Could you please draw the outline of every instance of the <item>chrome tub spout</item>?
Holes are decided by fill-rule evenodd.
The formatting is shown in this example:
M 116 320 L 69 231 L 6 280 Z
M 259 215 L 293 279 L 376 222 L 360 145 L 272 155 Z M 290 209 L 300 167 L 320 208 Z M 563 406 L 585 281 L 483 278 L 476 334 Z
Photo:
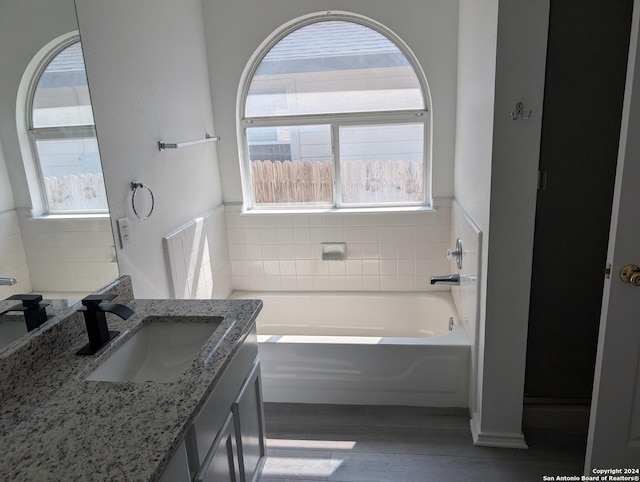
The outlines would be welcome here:
M 438 276 L 434 276 L 430 277 L 430 285 L 440 284 L 455 285 L 460 285 L 460 274 L 449 274 L 451 275 Z

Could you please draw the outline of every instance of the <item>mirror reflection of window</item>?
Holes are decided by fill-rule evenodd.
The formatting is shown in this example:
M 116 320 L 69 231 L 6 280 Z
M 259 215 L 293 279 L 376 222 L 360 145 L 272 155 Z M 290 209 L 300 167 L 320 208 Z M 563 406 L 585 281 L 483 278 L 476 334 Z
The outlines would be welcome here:
M 101 163 L 98 149 L 84 61 L 80 42 L 76 40 L 57 50 L 39 72 L 36 86 L 31 97 L 29 132 L 34 154 L 40 177 L 43 198 L 49 214 L 74 213 L 106 213 L 108 209 Z

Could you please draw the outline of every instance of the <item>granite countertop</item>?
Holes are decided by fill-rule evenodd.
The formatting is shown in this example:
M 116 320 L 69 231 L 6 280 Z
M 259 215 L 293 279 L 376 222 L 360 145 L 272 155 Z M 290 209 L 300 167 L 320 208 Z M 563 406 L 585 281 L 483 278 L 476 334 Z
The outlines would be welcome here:
M 249 332 L 263 304 L 258 300 L 145 300 L 134 299 L 125 303 L 136 312 L 128 321 L 108 315 L 109 329 L 122 331 L 111 345 L 94 356 L 78 356 L 74 353 L 88 341 L 82 314 L 74 313 L 41 335 L 32 346 L 22 346 L 22 353 L 0 362 L 0 480 L 92 480 L 157 480 L 233 355 Z M 109 382 L 87 381 L 83 379 L 112 352 L 135 332 L 146 316 L 220 316 L 224 318 L 212 336 L 199 353 L 190 369 L 175 382 L 166 383 L 144 382 Z

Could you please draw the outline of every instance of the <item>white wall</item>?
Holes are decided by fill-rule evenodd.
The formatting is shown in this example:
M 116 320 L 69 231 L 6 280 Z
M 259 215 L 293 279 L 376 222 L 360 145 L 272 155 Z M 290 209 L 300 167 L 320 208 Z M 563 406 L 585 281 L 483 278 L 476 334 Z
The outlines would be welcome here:
M 481 230 L 485 240 L 489 230 L 489 215 L 492 163 L 494 102 L 495 98 L 495 76 L 498 11 L 498 0 L 460 0 L 458 38 L 458 60 L 456 138 L 454 182 L 455 197 L 462 211 L 466 213 Z M 474 286 L 479 291 L 478 296 L 482 299 L 486 290 L 487 279 L 482 268 L 487 265 L 487 243 L 482 243 L 482 253 L 477 253 L 480 259 L 479 279 Z M 472 379 L 472 386 L 477 385 L 477 379 L 481 374 L 482 360 L 478 360 L 478 337 L 474 336 Z M 476 409 L 476 394 L 473 390 L 470 395 L 470 408 L 473 413 Z M 478 309 L 476 322 L 480 323 L 480 316 L 484 317 L 484 301 Z M 476 325 L 472 331 L 479 334 L 483 331 Z M 454 219 L 453 226 L 458 225 Z
M 4 299 L 10 295 L 18 293 L 31 292 L 31 287 L 29 274 L 24 247 L 14 203 L 12 190 L 7 171 L 2 146 L 0 142 L 0 277 L 12 277 L 17 280 L 17 284 L 10 286 L 0 286 L 0 299 Z
M 217 134 L 213 122 L 202 16 L 202 6 L 200 0 L 141 0 L 134 2 L 127 0 L 77 0 L 76 6 L 88 77 L 112 220 L 127 215 L 130 220 L 131 243 L 118 251 L 119 266 L 122 273 L 131 275 L 136 297 L 170 298 L 170 289 L 162 243 L 162 237 L 201 214 L 212 210 L 222 202 L 215 144 L 207 144 L 159 152 L 157 141 L 178 142 L 204 138 L 205 133 Z M 148 221 L 137 220 L 130 207 L 132 180 L 139 180 L 151 187 L 155 195 L 155 209 Z
M 496 0 L 460 0 L 455 183 L 455 198 L 483 231 L 481 264 L 479 321 L 475 365 L 471 384 L 475 386 L 470 402 L 474 442 L 479 445 L 526 447 L 521 426 L 530 282 L 545 65 L 549 2 L 533 3 L 522 0 L 500 3 Z M 511 114 L 516 102 L 521 102 L 534 113 L 528 121 L 512 121 Z
M 385 25 L 402 38 L 412 50 L 423 67 L 431 90 L 433 118 L 433 197 L 450 197 L 453 193 L 453 170 L 456 92 L 456 59 L 458 16 L 458 3 L 450 0 L 399 1 L 375 0 L 301 0 L 294 2 L 279 0 L 203 0 L 204 17 L 216 132 L 223 140 L 218 149 L 225 202 L 242 202 L 242 196 L 236 132 L 236 100 L 241 74 L 252 54 L 266 38 L 285 23 L 302 15 L 331 9 L 349 11 L 369 17 Z
M 486 232 L 489 226 L 489 211 L 494 104 L 498 0 L 460 0 L 458 38 L 458 59 L 456 133 L 454 183 L 455 197 L 472 219 Z
M 15 206 L 12 187 L 9 178 L 2 145 L 0 141 L 0 212 L 4 212 L 10 210 L 15 210 Z
M 480 308 L 479 375 L 477 386 L 477 402 L 471 425 L 475 443 L 479 445 L 526 447 L 521 428 L 525 362 L 537 183 L 545 71 L 549 2 L 529 2 L 525 0 L 515 0 L 511 2 L 499 2 L 493 133 L 488 230 L 483 255 L 483 272 L 486 278 L 486 289 L 481 297 L 484 301 Z M 479 224 L 486 222 L 486 207 L 467 200 L 466 207 Z M 529 119 L 515 121 L 510 117 L 516 102 L 523 102 L 526 110 L 534 112 Z M 468 180 L 457 185 L 456 195 L 463 197 Z M 487 199 L 480 195 L 476 195 L 478 199 Z

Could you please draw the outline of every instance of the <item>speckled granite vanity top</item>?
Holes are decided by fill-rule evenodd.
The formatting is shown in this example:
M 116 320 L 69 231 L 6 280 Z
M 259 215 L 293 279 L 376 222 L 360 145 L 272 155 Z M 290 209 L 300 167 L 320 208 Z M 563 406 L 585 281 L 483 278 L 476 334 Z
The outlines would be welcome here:
M 136 312 L 126 321 L 108 315 L 109 329 L 122 331 L 120 336 L 95 356 L 78 356 L 74 353 L 88 341 L 82 314 L 76 313 L 45 331 L 36 339 L 3 356 L 0 363 L 0 480 L 33 481 L 39 480 L 90 481 L 109 480 L 146 481 L 158 478 L 234 353 L 247 336 L 262 305 L 259 300 L 131 300 L 121 286 L 113 286 L 103 291 L 120 295 L 112 302 L 125 303 Z M 223 317 L 223 321 L 200 351 L 190 368 L 177 381 L 168 383 L 144 382 L 113 382 L 85 381 L 85 377 L 133 334 L 146 316 L 200 316 Z

